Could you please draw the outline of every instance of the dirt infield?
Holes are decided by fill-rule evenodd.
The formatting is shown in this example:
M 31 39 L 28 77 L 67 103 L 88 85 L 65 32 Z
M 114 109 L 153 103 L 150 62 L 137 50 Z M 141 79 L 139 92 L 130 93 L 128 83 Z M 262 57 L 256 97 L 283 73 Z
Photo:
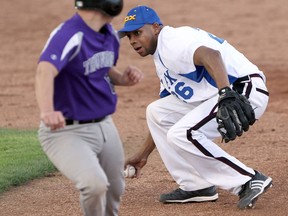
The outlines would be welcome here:
M 192 215 L 203 216 L 218 215 L 229 216 L 233 215 L 278 216 L 288 216 L 288 137 L 287 133 L 288 107 L 288 56 L 287 52 L 288 42 L 288 8 L 286 0 L 273 1 L 269 0 L 220 0 L 189 0 L 185 1 L 165 0 L 137 0 L 127 0 L 122 14 L 113 21 L 114 27 L 119 30 L 125 15 L 130 8 L 140 4 L 146 4 L 156 9 L 165 25 L 174 26 L 188 25 L 201 28 L 226 39 L 242 52 L 265 72 L 271 99 L 266 113 L 249 132 L 230 144 L 220 144 L 225 150 L 241 160 L 246 164 L 267 174 L 273 178 L 274 184 L 273 188 L 259 199 L 255 209 L 242 211 L 236 209 L 237 197 L 223 190 L 219 190 L 219 200 L 213 203 L 164 205 L 157 201 L 160 193 L 169 191 L 177 187 L 163 165 L 157 151 L 153 152 L 146 167 L 144 167 L 142 176 L 138 179 L 128 179 L 120 210 L 120 216 L 167 216 L 171 215 L 184 216 Z M 74 13 L 72 0 L 51 1 L 45 0 L 33 0 L 27 1 L 12 0 L 1 2 L 0 13 L 1 44 L 0 55 L 1 74 L 0 85 L 0 127 L 23 128 L 38 128 L 38 111 L 35 100 L 34 91 L 34 75 L 38 57 L 51 30 Z M 142 83 L 132 88 L 117 88 L 119 96 L 118 110 L 114 117 L 115 122 L 119 128 L 127 156 L 132 155 L 141 145 L 145 138 L 147 131 L 145 116 L 145 107 L 158 97 L 159 84 L 154 71 L 153 63 L 151 57 L 141 58 L 129 47 L 128 41 L 124 39 L 121 43 L 121 55 L 118 66 L 123 69 L 128 64 L 136 65 L 145 71 L 145 77 Z M 78 194 L 69 181 L 57 172 L 55 176 L 33 181 L 22 187 L 14 188 L 0 196 L 0 215 L 7 216 L 81 216 L 78 200 Z

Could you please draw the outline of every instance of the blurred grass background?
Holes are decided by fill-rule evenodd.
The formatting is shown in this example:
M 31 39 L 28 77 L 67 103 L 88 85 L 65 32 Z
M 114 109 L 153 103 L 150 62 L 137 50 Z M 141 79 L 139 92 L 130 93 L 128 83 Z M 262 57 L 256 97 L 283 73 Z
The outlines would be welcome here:
M 28 130 L 6 129 L 0 129 L 0 193 L 4 192 L 15 186 L 19 186 L 26 183 L 30 180 L 46 176 L 56 171 L 56 169 L 43 152 L 38 139 L 36 130 Z

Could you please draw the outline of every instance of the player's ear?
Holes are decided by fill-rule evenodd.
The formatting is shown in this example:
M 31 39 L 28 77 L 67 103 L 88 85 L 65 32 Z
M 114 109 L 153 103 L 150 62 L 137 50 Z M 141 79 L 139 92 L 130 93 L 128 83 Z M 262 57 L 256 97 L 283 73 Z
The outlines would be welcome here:
M 157 35 L 160 33 L 160 32 L 162 28 L 162 25 L 160 25 L 157 23 L 153 23 L 152 26 L 154 30 L 156 36 Z

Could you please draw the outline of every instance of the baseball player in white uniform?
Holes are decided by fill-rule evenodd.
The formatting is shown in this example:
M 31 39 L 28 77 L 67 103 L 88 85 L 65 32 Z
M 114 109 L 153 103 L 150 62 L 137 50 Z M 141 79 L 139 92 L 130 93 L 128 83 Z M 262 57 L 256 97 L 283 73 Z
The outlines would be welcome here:
M 272 179 L 247 166 L 220 148 L 213 140 L 226 133 L 225 129 L 220 134 L 218 130 L 217 111 L 220 103 L 219 98 L 229 92 L 243 96 L 248 99 L 255 113 L 255 118 L 259 119 L 266 109 L 269 97 L 265 82 L 265 76 L 257 67 L 225 40 L 203 30 L 186 26 L 175 28 L 163 25 L 157 14 L 153 9 L 146 6 L 139 6 L 130 10 L 125 18 L 124 26 L 119 32 L 120 37 L 127 36 L 133 49 L 142 57 L 152 54 L 160 82 L 160 99 L 148 105 L 146 113 L 148 126 L 151 133 L 138 153 L 126 160 L 126 165 L 129 164 L 135 167 L 137 171 L 136 176 L 140 176 L 140 171 L 146 163 L 149 155 L 156 146 L 167 169 L 180 188 L 169 193 L 160 195 L 160 202 L 167 203 L 182 202 L 195 202 L 214 201 L 218 199 L 217 187 L 227 190 L 234 194 L 239 196 L 238 206 L 240 209 L 253 208 L 258 197 L 272 186 Z M 236 134 L 240 137 L 243 131 L 240 124 L 241 132 Z M 228 138 L 225 143 L 236 138 Z

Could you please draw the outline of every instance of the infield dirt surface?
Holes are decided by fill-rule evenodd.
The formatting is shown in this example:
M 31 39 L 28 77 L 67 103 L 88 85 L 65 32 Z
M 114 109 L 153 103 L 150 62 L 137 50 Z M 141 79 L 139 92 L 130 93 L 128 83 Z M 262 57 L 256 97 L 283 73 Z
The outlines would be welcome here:
M 287 52 L 288 44 L 288 8 L 286 0 L 273 1 L 269 0 L 188 0 L 184 1 L 166 0 L 126 0 L 124 9 L 119 17 L 113 19 L 113 24 L 116 29 L 121 28 L 126 13 L 134 6 L 146 4 L 157 11 L 165 25 L 176 26 L 188 25 L 201 28 L 227 40 L 257 65 L 265 72 L 270 93 L 270 101 L 266 112 L 263 116 L 250 130 L 237 140 L 228 144 L 219 143 L 225 150 L 246 164 L 272 177 L 274 184 L 272 188 L 259 199 L 254 209 L 241 211 L 237 209 L 236 204 L 239 198 L 226 191 L 219 189 L 219 200 L 213 203 L 176 204 L 164 205 L 158 202 L 159 195 L 177 188 L 162 162 L 156 149 L 151 155 L 147 165 L 143 168 L 141 177 L 137 179 L 126 179 L 126 190 L 121 203 L 120 216 L 168 216 L 172 215 L 183 216 L 193 215 L 200 216 L 212 216 L 216 215 L 227 216 L 237 215 L 272 216 L 288 216 L 288 137 L 287 133 L 288 127 L 288 56 Z M 0 23 L 1 35 L 0 63 L 1 67 L 0 77 L 0 126 L 12 128 L 37 128 L 39 120 L 37 107 L 34 92 L 34 77 L 38 57 L 50 33 L 57 25 L 74 14 L 73 0 L 50 1 L 46 0 L 33 0 L 27 1 L 11 0 L 1 2 L 0 12 L 1 16 Z M 148 131 L 145 116 L 145 108 L 149 103 L 158 98 L 159 83 L 151 57 L 141 58 L 131 48 L 126 37 L 121 42 L 121 55 L 117 65 L 122 70 L 129 64 L 135 65 L 143 70 L 145 74 L 144 80 L 138 85 L 134 87 L 118 87 L 119 103 L 114 119 L 123 140 L 126 157 L 131 156 L 138 150 L 144 141 Z M 32 181 L 23 186 L 14 188 L 0 196 L 0 216 L 81 216 L 78 200 L 78 193 L 70 182 L 59 173 L 48 177 Z

